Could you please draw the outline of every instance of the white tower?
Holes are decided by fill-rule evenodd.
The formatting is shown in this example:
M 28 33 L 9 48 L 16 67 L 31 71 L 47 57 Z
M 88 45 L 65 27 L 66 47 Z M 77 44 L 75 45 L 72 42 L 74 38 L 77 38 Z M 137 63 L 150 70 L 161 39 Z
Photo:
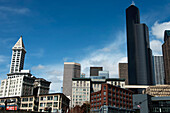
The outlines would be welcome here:
M 24 65 L 24 60 L 26 51 L 24 45 L 22 38 L 22 35 L 19 40 L 17 42 L 12 49 L 13 50 L 12 55 L 11 64 L 10 69 L 10 73 L 14 73 L 19 72 L 23 69 Z

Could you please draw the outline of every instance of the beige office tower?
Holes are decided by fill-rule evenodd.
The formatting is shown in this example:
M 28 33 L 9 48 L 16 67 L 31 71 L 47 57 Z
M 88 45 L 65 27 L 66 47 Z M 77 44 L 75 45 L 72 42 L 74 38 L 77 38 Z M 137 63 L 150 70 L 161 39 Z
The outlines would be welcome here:
M 80 78 L 81 66 L 80 64 L 72 62 L 64 62 L 64 69 L 63 84 L 63 94 L 70 98 L 71 100 L 72 94 L 72 78 Z
M 119 78 L 124 78 L 125 80 L 125 84 L 128 85 L 128 63 L 119 63 Z

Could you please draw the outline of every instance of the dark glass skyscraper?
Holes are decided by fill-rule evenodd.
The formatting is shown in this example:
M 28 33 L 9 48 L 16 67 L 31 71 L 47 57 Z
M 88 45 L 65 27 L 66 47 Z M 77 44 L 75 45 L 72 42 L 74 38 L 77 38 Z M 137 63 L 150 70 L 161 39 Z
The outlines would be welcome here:
M 165 75 L 165 84 L 170 84 L 170 30 L 165 30 L 164 35 L 164 42 L 162 46 L 163 54 L 164 65 Z
M 147 25 L 143 24 L 140 23 L 140 17 L 139 10 L 136 6 L 132 5 L 126 9 L 126 16 L 127 34 L 127 40 L 128 58 L 128 75 L 129 85 L 149 85 L 154 84 L 153 74 L 152 55 L 152 50 L 150 49 L 149 38 L 149 34 Z

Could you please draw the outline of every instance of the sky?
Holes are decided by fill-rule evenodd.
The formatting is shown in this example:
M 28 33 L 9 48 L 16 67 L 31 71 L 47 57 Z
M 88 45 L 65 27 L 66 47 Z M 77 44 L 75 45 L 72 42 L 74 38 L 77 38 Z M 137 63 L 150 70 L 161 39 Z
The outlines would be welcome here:
M 133 0 L 49 0 L 0 0 L 0 81 L 7 78 L 6 74 L 9 73 L 12 52 L 12 48 L 22 34 L 24 43 L 27 52 L 25 60 L 24 69 L 29 69 L 34 76 L 47 79 L 52 82 L 50 92 L 60 92 L 62 86 L 63 76 L 64 62 L 75 62 L 81 64 L 81 72 L 86 74 L 88 78 L 90 66 L 101 66 L 110 73 L 110 77 L 118 78 L 118 63 L 123 62 L 127 62 L 126 26 L 126 16 L 125 12 L 126 8 L 130 6 Z M 165 29 L 170 29 L 170 0 L 134 0 L 136 6 L 139 8 L 140 12 L 141 23 L 145 23 L 149 27 L 150 41 L 150 46 L 153 52 L 153 55 L 162 55 L 163 34 Z

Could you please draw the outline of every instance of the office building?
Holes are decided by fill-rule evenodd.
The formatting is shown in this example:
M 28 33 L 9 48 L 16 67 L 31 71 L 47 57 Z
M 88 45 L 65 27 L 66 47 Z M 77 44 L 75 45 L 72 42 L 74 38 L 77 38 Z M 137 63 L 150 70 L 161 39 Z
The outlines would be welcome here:
M 1 84 L 0 97 L 8 97 L 15 96 L 32 95 L 33 93 L 33 85 L 35 78 L 33 78 L 33 77 L 29 70 L 23 70 L 25 54 L 26 52 L 25 47 L 23 43 L 22 36 L 21 36 L 19 40 L 17 42 L 12 49 L 12 56 L 10 69 L 10 73 L 6 75 L 8 76 L 8 78 L 4 80 L 1 81 Z
M 101 89 L 100 91 L 95 92 L 91 93 L 91 112 L 94 113 L 131 113 L 133 109 L 132 94 L 133 94 L 132 91 L 124 89 L 108 84 L 102 84 Z
M 26 96 L 20 97 L 20 110 L 31 111 L 38 111 L 38 101 L 36 97 L 32 95 L 28 96 Z M 36 101 L 37 101 L 37 102 L 36 103 Z
M 103 71 L 103 67 L 90 67 L 90 76 L 98 76 L 99 75 L 99 71 Z
M 140 19 L 139 10 L 137 7 L 132 4 L 133 5 L 129 6 L 126 10 L 126 16 L 127 42 L 128 60 L 128 79 L 129 85 L 150 85 L 154 84 L 153 73 L 152 53 L 152 52 L 151 48 L 150 50 L 149 37 L 149 31 L 147 25 L 143 24 L 140 23 Z
M 10 73 L 21 72 L 19 71 L 23 70 L 24 65 L 24 61 L 26 52 L 24 44 L 22 39 L 22 35 L 19 40 L 17 42 L 12 49 L 13 51 L 12 52 L 12 56 L 10 69 Z
M 160 96 L 158 97 L 166 96 L 170 96 L 170 85 L 157 85 L 155 86 L 150 86 L 146 88 L 146 92 L 145 93 L 152 96 Z
M 128 63 L 119 63 L 119 78 L 124 78 L 125 80 L 125 85 L 128 85 Z
M 66 113 L 69 109 L 69 101 L 70 101 L 64 94 L 60 93 L 53 93 L 51 94 L 41 94 L 37 96 L 31 95 L 27 96 L 23 96 L 19 97 L 18 96 L 10 97 L 6 97 L 0 98 L 0 108 L 5 108 L 5 100 L 7 103 L 7 110 L 17 110 L 32 111 L 45 112 L 45 109 L 51 108 L 51 112 L 64 113 Z
M 109 78 L 109 71 L 99 71 L 99 76 L 102 77 Z
M 70 97 L 71 99 L 72 93 L 72 78 L 80 78 L 81 68 L 80 64 L 72 62 L 64 62 L 64 69 L 63 84 L 63 92 L 65 95 Z
M 91 79 L 89 78 L 73 78 L 72 81 L 72 107 L 76 107 L 74 106 L 79 105 L 79 106 L 83 105 L 84 102 L 89 102 L 90 104 L 90 99 L 91 85 L 90 87 L 91 83 Z
M 59 113 L 57 112 L 62 113 L 66 113 L 69 109 L 69 100 L 70 102 L 69 98 L 67 98 L 64 94 L 60 93 L 51 93 L 53 94 L 49 94 L 39 95 L 38 99 L 39 97 L 39 102 L 38 109 L 39 107 L 38 111 L 40 112 L 44 112 L 44 109 L 49 107 L 51 108 L 51 112 L 55 112 Z
M 34 95 L 47 94 L 49 93 L 50 85 L 52 83 L 42 78 L 35 78 L 34 84 L 34 88 L 33 93 Z
M 133 106 L 134 110 L 138 113 L 170 113 L 170 96 L 164 97 L 153 97 L 149 95 L 145 94 L 134 94 L 133 97 Z
M 164 66 L 164 68 L 165 72 L 164 70 L 165 74 L 165 84 L 170 84 L 170 30 L 165 30 L 164 35 L 164 42 L 162 46 L 163 54 Z
M 41 84 L 42 82 L 38 85 L 37 86 L 33 83 L 36 83 L 36 77 L 35 77 L 31 74 L 30 70 L 23 70 L 25 54 L 26 52 L 22 37 L 22 35 L 19 40 L 17 42 L 12 49 L 12 57 L 11 62 L 10 71 L 7 75 L 7 79 L 2 80 L 1 82 L 0 93 L 0 97 L 9 97 L 20 96 L 24 96 L 33 95 L 33 92 L 35 87 L 40 87 L 38 88 L 42 90 L 38 92 L 39 94 L 44 93 L 48 93 L 47 89 L 45 92 L 44 88 L 48 89 L 49 91 L 50 83 L 51 82 L 45 81 L 48 82 L 48 85 L 43 83 L 44 84 Z
M 164 67 L 163 56 L 153 56 L 153 60 L 154 66 L 153 64 L 154 69 L 155 81 L 156 84 L 164 84 L 165 78 L 164 71 Z
M 90 95 L 92 92 L 96 92 L 101 90 L 102 86 L 102 84 L 106 84 L 104 83 L 110 84 L 114 86 L 121 87 L 121 88 L 125 88 L 125 79 L 109 78 L 105 79 L 107 78 L 100 78 L 100 76 L 93 76 L 96 78 L 91 78 L 92 76 L 89 78 L 73 78 L 72 81 L 72 97 L 71 101 L 72 105 L 70 106 L 75 107 L 77 105 L 81 106 L 85 102 L 91 103 L 90 102 Z

